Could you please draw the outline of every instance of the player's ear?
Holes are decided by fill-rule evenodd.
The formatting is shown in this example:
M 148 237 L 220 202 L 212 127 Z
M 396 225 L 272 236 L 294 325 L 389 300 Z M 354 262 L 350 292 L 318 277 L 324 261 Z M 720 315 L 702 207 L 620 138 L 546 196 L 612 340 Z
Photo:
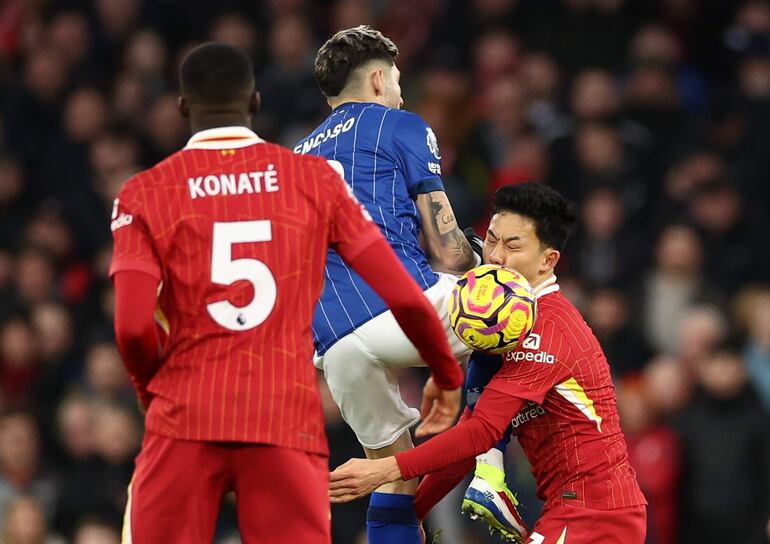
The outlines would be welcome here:
M 189 107 L 186 102 L 185 98 L 181 95 L 178 99 L 178 109 L 180 113 L 183 118 L 189 118 Z
M 544 272 L 548 270 L 553 270 L 558 262 L 560 258 L 560 253 L 558 250 L 551 248 L 547 248 L 543 254 L 543 259 L 540 272 Z
M 385 76 L 382 68 L 379 67 L 371 73 L 370 77 L 374 92 L 375 96 L 380 96 L 384 94 L 385 88 Z
M 260 111 L 261 107 L 261 96 L 259 92 L 255 91 L 252 95 L 250 99 L 249 107 L 249 111 L 252 115 L 256 115 Z

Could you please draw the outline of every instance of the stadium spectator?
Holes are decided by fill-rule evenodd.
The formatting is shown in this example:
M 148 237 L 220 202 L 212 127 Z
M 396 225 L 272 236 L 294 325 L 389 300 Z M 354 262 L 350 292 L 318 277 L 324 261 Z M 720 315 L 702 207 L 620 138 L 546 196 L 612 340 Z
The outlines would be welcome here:
M 753 204 L 744 200 L 733 185 L 726 181 L 717 181 L 701 186 L 692 193 L 689 199 L 689 210 L 694 224 L 699 230 L 704 247 L 703 268 L 706 281 L 714 285 L 719 285 L 724 294 L 731 295 L 742 285 L 761 280 L 764 271 L 768 270 L 768 258 L 766 252 L 756 252 L 751 249 L 761 246 L 764 234 L 770 231 L 770 226 L 765 217 L 757 214 Z
M 293 146 L 325 111 L 325 102 L 316 84 L 313 69 L 315 53 L 314 42 L 308 22 L 299 15 L 285 15 L 274 21 L 269 38 L 270 61 L 257 82 L 265 104 L 270 104 L 270 108 L 258 120 L 258 131 L 270 140 L 275 140 L 286 145 Z
M 655 267 L 645 279 L 644 326 L 648 340 L 655 349 L 669 353 L 674 352 L 678 339 L 678 325 L 686 309 L 704 295 L 705 289 L 701 271 L 702 255 L 702 244 L 694 230 L 687 225 L 673 225 L 663 230 L 657 239 L 655 255 Z
M 730 332 L 724 315 L 716 306 L 704 304 L 689 306 L 680 317 L 676 332 L 677 336 L 676 348 L 670 353 L 675 355 L 686 370 L 694 374 L 698 366 L 704 359 L 708 358 L 719 345 L 725 341 Z
M 91 517 L 83 520 L 79 525 L 72 540 L 73 544 L 120 544 L 121 540 L 119 531 L 114 524 L 98 517 Z
M 658 412 L 663 420 L 670 423 L 689 402 L 691 393 L 691 382 L 689 373 L 677 359 L 665 356 L 659 356 L 649 361 L 645 367 L 643 374 L 644 385 L 647 397 L 653 410 Z
M 131 405 L 134 397 L 127 374 L 115 345 L 111 342 L 99 341 L 88 347 L 85 358 L 85 389 L 94 401 L 106 403 L 117 402 L 124 402 Z
M 579 229 L 570 251 L 572 258 L 572 273 L 579 275 L 588 286 L 599 287 L 614 285 L 628 287 L 636 282 L 643 263 L 643 256 L 639 255 L 638 248 L 644 238 L 631 228 L 626 221 L 626 209 L 619 193 L 613 188 L 599 188 L 590 192 L 584 197 Z
M 679 544 L 714 543 L 728 541 L 754 544 L 762 542 L 770 495 L 770 444 L 768 433 L 768 420 L 753 389 L 748 384 L 743 360 L 733 346 L 727 345 L 719 348 L 699 364 L 697 370 L 698 387 L 694 399 L 682 412 L 677 428 L 682 446 L 682 465 L 681 508 Z
M 545 143 L 550 143 L 567 129 L 566 125 L 568 121 L 561 110 L 560 103 L 564 77 L 559 66 L 550 55 L 542 52 L 532 52 L 527 54 L 522 58 L 520 75 L 527 86 L 531 102 L 528 114 L 531 123 Z
M 109 496 L 106 464 L 99 454 L 98 434 L 106 435 L 107 431 L 97 429 L 100 407 L 79 394 L 71 394 L 61 402 L 57 416 L 58 434 L 59 465 L 67 468 L 59 472 L 58 483 L 62 496 L 67 498 L 58 502 L 54 523 L 54 527 L 64 535 L 71 536 L 79 520 L 95 513 L 120 519 L 122 508 L 122 495 L 112 502 Z M 124 485 L 126 474 L 117 481 L 117 486 Z M 118 437 L 119 443 L 126 443 L 125 437 Z M 101 482 L 98 486 L 92 482 Z
M 766 411 L 770 414 L 770 289 L 759 287 L 750 287 L 743 290 L 736 298 L 735 309 L 737 323 L 746 338 L 743 354 L 750 383 L 757 393 L 762 401 Z
M 2 543 L 7 544 L 63 544 L 61 539 L 49 533 L 47 523 L 41 505 L 34 497 L 22 496 L 12 502 L 9 506 L 2 525 Z
M 249 19 L 237 13 L 227 13 L 215 19 L 211 27 L 209 34 L 210 40 L 230 45 L 248 53 L 251 57 L 256 59 L 261 58 L 260 44 L 258 31 Z
M 590 297 L 587 309 L 586 319 L 599 340 L 607 356 L 614 382 L 628 376 L 640 373 L 649 358 L 651 351 L 644 339 L 637 331 L 635 325 L 631 320 L 629 304 L 624 293 L 618 289 L 602 288 L 594 291 Z
M 647 383 L 643 381 L 629 381 L 618 389 L 618 407 L 629 450 L 629 458 L 636 471 L 639 484 L 648 501 L 648 540 L 657 544 L 676 544 L 678 507 L 677 500 L 677 488 L 679 481 L 680 466 L 678 438 L 673 429 L 661 420 L 660 414 L 648 396 Z
M 41 466 L 43 462 L 37 425 L 32 415 L 21 411 L 10 411 L 0 416 L 0 519 L 8 519 L 15 500 L 25 495 L 33 496 L 47 521 L 52 518 L 57 503 L 59 490 L 53 477 L 47 474 Z M 0 533 L 8 527 L 1 526 Z
M 5 321 L 0 329 L 0 394 L 6 406 L 20 407 L 33 391 L 38 375 L 38 355 L 31 328 L 26 318 L 18 315 Z
M 26 190 L 25 170 L 18 160 L 7 154 L 0 154 L 0 242 L 6 248 L 17 242 L 21 235 L 27 216 L 24 204 L 24 198 Z

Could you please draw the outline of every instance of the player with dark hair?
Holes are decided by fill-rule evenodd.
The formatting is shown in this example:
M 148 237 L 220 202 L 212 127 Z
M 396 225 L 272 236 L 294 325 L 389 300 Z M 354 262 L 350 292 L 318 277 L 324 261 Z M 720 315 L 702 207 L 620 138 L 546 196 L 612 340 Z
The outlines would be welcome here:
M 398 49 L 394 42 L 378 31 L 366 26 L 360 26 L 338 32 L 321 47 L 315 60 L 315 72 L 317 81 L 324 95 L 330 99 L 346 94 L 354 94 L 366 92 L 367 66 L 374 61 L 382 62 L 378 69 L 384 69 L 382 74 L 375 74 L 384 81 L 392 74 L 384 73 L 390 71 L 397 81 L 399 76 L 395 63 L 398 53 Z M 398 106 L 401 106 L 400 93 L 394 93 L 388 98 L 393 101 L 399 100 Z M 383 87 L 383 93 L 388 90 Z M 395 86 L 390 89 L 395 91 Z
M 331 473 L 331 502 L 342 502 L 364 495 L 383 483 L 429 474 L 420 484 L 415 503 L 420 518 L 465 476 L 474 465 L 474 456 L 486 451 L 512 426 L 533 468 L 539 495 L 545 502 L 544 510 L 527 541 L 532 544 L 575 544 L 599 542 L 606 544 L 643 544 L 646 530 L 646 503 L 629 462 L 625 440 L 621 431 L 609 366 L 598 342 L 576 308 L 562 294 L 553 272 L 576 218 L 574 206 L 550 188 L 534 184 L 502 187 L 495 195 L 493 215 L 483 247 L 484 262 L 514 268 L 523 274 L 534 288 L 538 304 L 538 316 L 533 331 L 517 349 L 498 357 L 486 356 L 473 362 L 481 373 L 493 374 L 488 382 L 469 378 L 466 384 L 469 406 L 456 427 L 411 450 L 381 460 L 352 459 Z M 510 530 L 503 533 L 506 538 L 521 543 L 527 535 L 522 531 Z M 484 490 L 493 496 L 495 489 Z
M 459 275 L 479 262 L 456 222 L 442 182 L 439 149 L 435 133 L 419 116 L 400 109 L 402 105 L 396 45 L 381 33 L 364 25 L 335 33 L 319 50 L 315 63 L 316 78 L 332 110 L 331 115 L 295 147 L 295 152 L 323 156 L 336 166 L 446 325 L 446 335 L 459 362 L 468 358 L 470 351 L 450 330 L 448 315 L 448 299 Z M 323 370 L 333 398 L 370 458 L 386 457 L 413 447 L 409 430 L 420 419 L 420 413 L 402 401 L 397 378 L 401 369 L 426 364 L 409 340 L 399 329 L 382 300 L 342 260 L 336 252 L 330 250 L 326 268 L 326 284 L 314 317 L 313 330 L 317 354 L 316 365 Z M 420 542 L 420 532 L 411 501 L 417 486 L 416 481 L 388 483 L 372 495 L 367 518 L 369 544 Z M 418 436 L 440 432 L 452 426 L 461 399 L 438 391 L 431 379 L 423 392 L 422 416 L 427 415 L 417 430 Z M 430 407 L 440 418 L 427 414 Z
M 114 203 L 111 227 L 114 238 L 114 254 L 110 272 L 116 291 L 115 328 L 118 346 L 146 413 L 146 432 L 130 488 L 122 536 L 125 543 L 196 544 L 211 543 L 222 496 L 234 490 L 243 542 L 329 543 L 328 453 L 310 330 L 313 309 L 321 292 L 327 248 L 331 247 L 376 290 L 434 372 L 435 381 L 442 390 L 458 390 L 463 378 L 450 351 L 441 323 L 377 228 L 338 175 L 324 159 L 297 156 L 288 149 L 262 141 L 249 127 L 259 104 L 250 60 L 231 46 L 208 43 L 193 49 L 182 62 L 180 110 L 190 121 L 193 134 L 185 148 L 127 181 Z M 160 341 L 154 315 L 167 327 Z

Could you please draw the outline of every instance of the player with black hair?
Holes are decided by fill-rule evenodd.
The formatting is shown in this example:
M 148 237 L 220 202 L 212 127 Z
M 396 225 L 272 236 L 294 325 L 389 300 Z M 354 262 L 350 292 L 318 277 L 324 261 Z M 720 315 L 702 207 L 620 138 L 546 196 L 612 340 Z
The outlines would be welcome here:
M 533 468 L 540 496 L 545 502 L 544 510 L 527 542 L 531 544 L 643 544 L 646 531 L 646 501 L 639 488 L 633 468 L 629 464 L 626 444 L 620 426 L 609 366 L 600 345 L 576 308 L 562 294 L 553 271 L 576 220 L 575 206 L 552 189 L 534 183 L 502 187 L 495 195 L 492 217 L 483 247 L 484 262 L 518 269 L 535 289 L 539 313 L 533 330 L 515 350 L 497 357 L 487 356 L 472 363 L 490 379 L 467 379 L 466 392 L 469 405 L 456 427 L 409 451 L 379 460 L 352 459 L 332 473 L 331 492 L 332 502 L 343 502 L 364 495 L 383 483 L 427 475 L 417 492 L 415 508 L 420 519 L 474 467 L 474 457 L 488 450 L 512 427 Z M 487 518 L 509 540 L 522 543 L 528 534 L 520 520 L 502 520 Z M 492 477 L 476 478 L 478 495 L 500 496 Z M 476 503 L 494 508 L 494 502 L 479 496 Z
M 258 112 L 260 107 L 260 94 L 256 91 L 254 72 L 250 59 L 240 50 L 218 43 L 208 43 L 195 49 L 184 59 L 180 68 L 180 92 L 179 105 L 182 115 L 191 120 L 191 128 L 193 133 L 213 127 L 230 126 L 250 126 L 252 116 Z

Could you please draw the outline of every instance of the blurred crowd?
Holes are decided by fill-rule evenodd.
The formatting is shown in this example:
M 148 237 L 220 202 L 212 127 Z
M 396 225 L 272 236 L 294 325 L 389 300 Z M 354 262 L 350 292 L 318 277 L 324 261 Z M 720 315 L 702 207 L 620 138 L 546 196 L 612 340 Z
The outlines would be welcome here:
M 770 33 L 770 3 L 761 0 L 59 0 L 5 0 L 0 3 L 0 473 L 0 544 L 111 544 L 120 542 L 120 524 L 134 457 L 141 442 L 142 422 L 112 337 L 113 295 L 106 273 L 110 257 L 109 213 L 117 191 L 127 178 L 184 146 L 190 131 L 176 110 L 178 62 L 189 48 L 205 39 L 227 42 L 251 54 L 264 107 L 254 126 L 261 137 L 291 146 L 326 116 L 328 109 L 313 79 L 313 60 L 318 47 L 333 31 L 368 22 L 397 42 L 406 108 L 423 115 L 439 137 L 446 186 L 461 225 L 485 230 L 491 193 L 501 185 L 532 180 L 551 184 L 581 204 L 580 226 L 557 270 L 562 287 L 583 312 L 609 356 L 632 461 L 650 504 L 649 543 L 756 544 L 770 541 Z M 456 496 L 431 519 L 449 544 L 491 542 L 480 527 L 461 520 Z M 363 454 L 327 394 L 325 402 L 333 465 Z M 361 501 L 333 509 L 334 544 L 361 543 L 366 503 Z M 521 452 L 510 447 L 510 479 L 526 505 L 523 515 L 532 522 L 540 512 Z M 232 497 L 224 500 L 216 542 L 237 542 Z M 409 371 L 402 378 L 411 404 L 418 402 L 424 371 Z

